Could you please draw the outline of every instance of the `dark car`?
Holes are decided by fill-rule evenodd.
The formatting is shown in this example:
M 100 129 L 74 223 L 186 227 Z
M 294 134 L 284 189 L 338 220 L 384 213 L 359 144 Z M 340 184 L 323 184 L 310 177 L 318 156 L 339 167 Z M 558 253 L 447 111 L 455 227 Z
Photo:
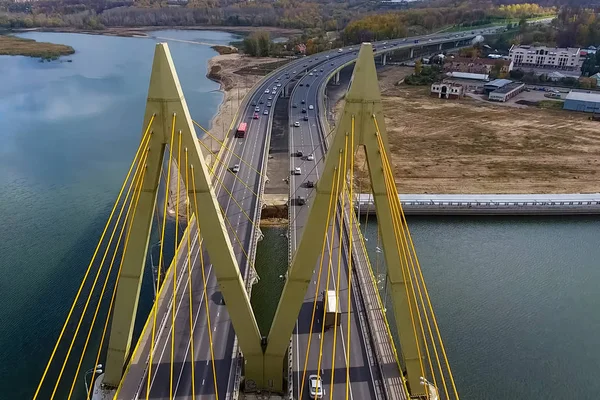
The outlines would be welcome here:
M 250 104 L 253 106 L 256 106 L 257 105 L 256 101 L 254 101 Z
M 309 180 L 307 180 L 305 184 L 306 187 L 309 188 L 313 188 L 314 186 L 314 182 Z
M 299 86 L 304 86 L 304 84 L 303 83 L 299 83 Z
M 302 113 L 306 113 L 307 112 L 306 108 L 302 108 Z
M 309 83 L 306 83 L 306 87 L 309 87 Z
M 301 151 L 297 151 L 296 155 L 299 157 L 303 157 L 303 152 Z
M 305 100 L 302 100 L 301 103 L 304 104 L 305 104 Z
M 298 196 L 296 199 L 296 204 L 300 206 L 304 205 L 306 204 L 306 200 L 305 197 L 301 196 Z
M 264 101 L 262 100 L 261 99 L 259 103 L 261 104 L 264 104 Z
M 308 115 L 304 115 L 304 121 L 308 121 Z

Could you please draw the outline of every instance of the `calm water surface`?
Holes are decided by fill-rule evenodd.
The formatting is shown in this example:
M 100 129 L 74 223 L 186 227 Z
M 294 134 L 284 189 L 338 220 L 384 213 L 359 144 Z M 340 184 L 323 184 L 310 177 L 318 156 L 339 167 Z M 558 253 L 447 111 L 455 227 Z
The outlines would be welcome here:
M 71 45 L 77 53 L 49 64 L 27 57 L 0 57 L 0 213 L 2 220 L 0 228 L 0 399 L 24 399 L 31 398 L 75 294 L 139 141 L 154 48 L 157 40 L 54 33 L 30 33 L 22 36 L 34 39 Z M 169 43 L 192 117 L 207 126 L 222 100 L 218 84 L 205 78 L 208 59 L 216 54 L 210 47 L 178 42 Z M 162 31 L 156 36 L 225 44 L 238 38 L 223 32 L 194 31 Z M 147 310 L 152 291 L 146 278 L 141 310 Z M 77 385 L 83 394 L 83 380 Z

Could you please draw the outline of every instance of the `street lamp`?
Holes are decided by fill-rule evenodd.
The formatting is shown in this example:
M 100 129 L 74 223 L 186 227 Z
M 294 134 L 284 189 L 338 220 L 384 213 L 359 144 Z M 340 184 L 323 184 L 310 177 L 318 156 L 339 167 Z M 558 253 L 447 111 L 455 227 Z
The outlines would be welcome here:
M 102 364 L 99 364 L 95 367 L 90 369 L 85 373 L 84 378 L 85 385 L 87 398 L 88 400 L 90 397 L 90 392 L 87 380 L 87 376 L 92 373 L 96 374 L 100 374 L 104 371 L 102 370 L 103 366 Z M 93 386 L 93 381 L 89 383 Z
M 430 400 L 439 400 L 439 397 L 437 388 L 430 382 L 424 377 L 420 377 L 420 384 L 426 387 L 426 389 L 429 395 L 428 398 Z

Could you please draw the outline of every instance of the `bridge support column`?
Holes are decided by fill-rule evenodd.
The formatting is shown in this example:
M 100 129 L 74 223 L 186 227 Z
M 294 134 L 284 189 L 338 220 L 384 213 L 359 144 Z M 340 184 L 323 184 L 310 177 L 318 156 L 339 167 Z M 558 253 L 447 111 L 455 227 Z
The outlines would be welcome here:
M 441 51 L 442 49 L 442 45 L 444 44 L 440 43 L 438 46 L 438 50 Z
M 414 57 L 414 48 L 411 48 L 410 51 L 410 59 L 413 59 Z
M 208 172 L 167 44 L 161 43 L 156 46 L 144 120 L 145 127 L 154 115 L 148 153 L 147 164 L 148 170 L 143 181 L 141 196 L 130 227 L 131 233 L 127 249 L 124 255 L 121 277 L 118 286 L 105 367 L 104 383 L 110 387 L 119 386 L 125 361 L 129 355 L 132 334 L 138 303 L 143 268 L 145 264 L 152 221 L 152 214 L 156 201 L 160 170 L 166 146 L 177 146 L 181 138 L 182 154 L 186 153 L 189 164 L 190 181 L 195 181 L 196 188 L 186 187 L 190 201 L 202 210 L 195 216 L 203 243 L 208 252 L 240 346 L 246 360 L 246 377 L 260 388 L 264 386 L 263 377 L 263 353 L 261 337 L 218 204 Z M 180 161 L 179 170 L 180 176 L 185 176 L 186 164 Z
M 340 71 L 337 71 L 334 77 L 334 84 L 339 84 L 340 78 Z
M 352 131 L 354 123 L 354 141 L 357 146 L 365 146 L 379 224 L 383 240 L 383 246 L 389 279 L 392 284 L 392 293 L 395 316 L 399 334 L 403 359 L 406 367 L 412 395 L 425 395 L 425 389 L 420 383 L 422 361 L 419 357 L 419 349 L 422 345 L 422 337 L 418 324 L 414 331 L 411 316 L 417 313 L 415 299 L 406 293 L 412 293 L 412 284 L 410 280 L 404 280 L 402 271 L 401 256 L 395 242 L 395 233 L 392 224 L 392 211 L 388 202 L 383 170 L 383 163 L 373 118 L 375 116 L 379 124 L 385 152 L 390 156 L 385 127 L 380 94 L 371 44 L 367 43 L 361 46 L 343 111 L 326 157 L 322 175 L 316 186 L 316 195 L 298 247 L 293 259 L 278 307 L 269 334 L 265 357 L 265 376 L 279 376 L 283 370 L 283 362 L 295 324 L 321 251 L 324 234 L 327 228 L 327 217 L 332 184 L 338 164 L 339 155 L 344 153 L 346 138 Z M 352 148 L 341 162 L 351 168 L 350 151 L 356 151 Z
M 387 61 L 387 55 L 385 52 L 382 56 L 382 65 L 385 66 Z

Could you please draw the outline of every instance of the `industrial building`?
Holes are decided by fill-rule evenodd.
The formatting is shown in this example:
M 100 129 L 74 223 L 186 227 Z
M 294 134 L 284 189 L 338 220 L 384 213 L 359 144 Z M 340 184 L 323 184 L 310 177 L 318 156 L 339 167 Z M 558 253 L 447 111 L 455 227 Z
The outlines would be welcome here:
M 436 97 L 446 99 L 456 99 L 462 97 L 463 93 L 463 89 L 462 85 L 456 83 L 450 82 L 432 83 L 431 89 L 431 93 L 432 97 Z
M 523 91 L 525 87 L 525 83 L 515 82 L 511 82 L 496 90 L 490 93 L 489 92 L 488 100 L 493 101 L 505 102 Z
M 501 88 L 511 83 L 513 81 L 506 79 L 496 79 L 492 81 L 484 84 L 484 92 L 488 94 Z
M 563 109 L 568 110 L 586 112 L 596 113 L 600 113 L 600 93 L 580 92 L 571 91 L 571 92 L 567 94 L 563 107 Z
M 446 75 L 449 77 L 443 81 L 445 82 L 449 82 L 463 86 L 463 92 L 471 91 L 474 92 L 479 92 L 483 90 L 484 84 L 488 82 L 490 76 L 486 74 L 482 74 L 459 72 L 449 72 Z
M 535 68 L 550 68 L 568 70 L 574 70 L 579 68 L 580 60 L 580 48 L 561 48 L 541 46 L 517 45 L 513 45 L 509 51 L 509 55 L 513 64 L 514 68 L 524 67 Z

